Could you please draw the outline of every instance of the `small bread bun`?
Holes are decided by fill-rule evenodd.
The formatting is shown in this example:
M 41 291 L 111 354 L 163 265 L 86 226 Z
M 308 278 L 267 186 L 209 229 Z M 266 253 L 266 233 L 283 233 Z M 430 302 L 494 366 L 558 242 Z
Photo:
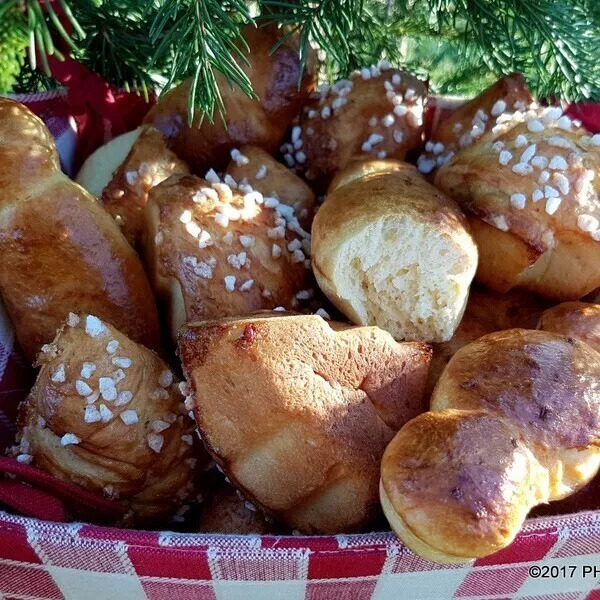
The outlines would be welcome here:
M 122 163 L 130 152 L 131 148 L 141 133 L 143 127 L 139 127 L 134 130 L 121 135 L 114 138 L 94 151 L 84 162 L 77 175 L 75 181 L 96 198 L 100 198 L 104 189 L 109 183 L 114 173 Z
M 165 135 L 171 148 L 179 158 L 186 161 L 194 172 L 203 173 L 211 167 L 220 171 L 225 168 L 229 160 L 231 150 L 247 144 L 258 146 L 273 154 L 277 151 L 301 107 L 314 87 L 314 54 L 310 48 L 306 54 L 306 65 L 301 65 L 298 50 L 298 36 L 286 36 L 285 40 L 280 39 L 286 34 L 276 26 L 259 26 L 250 23 L 241 30 L 246 47 L 240 46 L 240 55 L 233 53 L 240 67 L 251 82 L 255 97 L 249 97 L 238 85 L 233 86 L 219 73 L 215 76 L 223 104 L 225 118 L 221 118 L 216 112 L 212 120 L 197 112 L 192 125 L 188 123 L 188 100 L 192 83 L 192 78 L 185 81 L 166 94 L 150 111 L 146 117 L 145 122 L 153 125 Z
M 600 353 L 600 305 L 581 302 L 566 302 L 553 307 L 542 313 L 538 326 L 538 330 L 551 331 L 582 340 Z
M 185 174 L 189 173 L 189 167 L 167 148 L 163 135 L 151 126 L 145 126 L 134 143 L 130 151 L 102 192 L 101 201 L 107 211 L 114 217 L 128 241 L 135 247 L 139 247 L 145 227 L 144 210 L 150 189 L 175 173 Z
M 311 299 L 313 292 L 309 258 L 311 236 L 301 228 L 292 208 L 279 203 L 275 198 L 264 196 L 247 185 L 231 188 L 212 172 L 206 175 L 212 182 L 193 176 L 174 176 L 151 190 L 146 210 L 147 238 L 144 247 L 146 262 L 156 292 L 167 307 L 169 327 L 174 340 L 178 329 L 187 321 L 202 320 L 248 313 L 262 309 L 293 308 L 301 301 Z M 229 177 L 232 186 L 238 185 Z
M 514 329 L 486 335 L 459 350 L 450 361 L 439 380 L 431 400 L 430 412 L 419 416 L 404 426 L 386 449 L 381 466 L 381 502 L 391 526 L 404 543 L 424 558 L 441 563 L 467 562 L 500 550 L 514 539 L 530 510 L 538 504 L 567 497 L 590 482 L 600 467 L 600 396 L 596 393 L 600 380 L 600 355 L 583 342 L 552 333 L 520 329 Z
M 513 73 L 501 78 L 476 97 L 454 110 L 450 115 L 434 124 L 430 137 L 425 146 L 425 152 L 418 158 L 417 165 L 419 170 L 424 174 L 429 173 L 449 160 L 462 149 L 470 147 L 486 132 L 492 129 L 496 124 L 499 117 L 518 110 L 524 110 L 530 106 L 533 100 L 523 75 Z
M 600 206 L 598 199 L 596 172 L 600 166 L 600 138 L 592 137 L 574 126 L 558 107 L 549 107 L 508 118 L 485 135 L 473 146 L 462 151 L 437 172 L 434 184 L 460 203 L 470 215 L 470 222 L 479 251 L 478 281 L 500 293 L 515 288 L 525 289 L 553 300 L 572 300 L 580 298 L 600 285 Z
M 477 249 L 471 237 L 466 220 L 457 205 L 425 180 L 412 165 L 405 164 L 401 170 L 396 165 L 391 172 L 381 171 L 364 176 L 334 190 L 327 198 L 315 217 L 312 232 L 313 269 L 319 286 L 332 302 L 355 324 L 380 326 L 398 339 L 437 342 L 446 341 L 451 338 L 462 316 L 477 263 Z M 364 165 L 357 165 L 359 171 L 364 172 Z
M 337 533 L 356 530 L 370 521 L 377 511 L 379 463 L 385 447 L 399 427 L 422 410 L 422 393 L 431 351 L 421 343 L 398 343 L 388 334 L 376 328 L 359 328 L 327 321 L 318 316 L 258 313 L 250 316 L 187 324 L 180 332 L 179 348 L 186 377 L 193 391 L 194 415 L 206 447 L 231 481 L 253 505 L 290 527 L 308 533 Z
M 283 204 L 293 207 L 296 215 L 303 228 L 309 231 L 314 214 L 315 196 L 309 186 L 292 171 L 274 159 L 270 154 L 255 146 L 244 146 L 231 151 L 232 159 L 226 171 L 236 182 L 247 183 L 265 196 L 275 197 Z
M 423 130 L 423 114 L 427 93 L 427 85 L 409 73 L 392 68 L 383 62 L 378 67 L 366 68 L 353 74 L 350 80 L 340 80 L 332 86 L 320 86 L 319 91 L 303 109 L 300 125 L 292 130 L 292 137 L 281 149 L 287 164 L 301 172 L 315 189 L 324 191 L 334 175 L 355 160 L 381 159 L 388 158 L 404 160 L 408 152 L 421 146 Z
M 131 340 L 107 323 L 91 315 L 71 313 L 54 341 L 44 347 L 38 358 L 39 374 L 30 394 L 20 407 L 20 443 L 18 460 L 31 463 L 57 477 L 70 481 L 124 503 L 131 509 L 133 521 L 137 523 L 149 522 L 171 515 L 191 492 L 195 460 L 192 456 L 193 422 L 189 419 L 177 381 L 168 366 L 152 352 Z

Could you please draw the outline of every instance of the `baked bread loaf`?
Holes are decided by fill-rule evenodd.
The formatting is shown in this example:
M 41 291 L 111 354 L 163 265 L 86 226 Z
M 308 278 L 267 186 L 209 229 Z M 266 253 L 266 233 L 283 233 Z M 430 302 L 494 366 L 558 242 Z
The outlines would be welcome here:
M 433 353 L 428 375 L 425 395 L 429 398 L 447 363 L 458 350 L 486 334 L 503 330 L 516 328 L 535 329 L 542 313 L 547 306 L 545 302 L 536 296 L 520 290 L 514 290 L 505 294 L 498 294 L 475 285 L 471 287 L 464 315 L 453 336 L 449 341 L 432 345 Z
M 46 126 L 22 104 L 0 97 L 0 203 L 0 294 L 15 328 L 16 335 L 28 359 L 33 360 L 43 344 L 51 342 L 70 310 L 88 312 L 108 321 L 136 341 L 150 347 L 157 347 L 159 340 L 158 317 L 151 289 L 139 258 L 124 238 L 115 222 L 91 195 L 61 172 L 55 144 Z
M 251 82 L 257 99 L 249 98 L 238 86 L 230 86 L 220 73 L 216 77 L 224 107 L 224 119 L 216 114 L 213 121 L 198 114 L 192 125 L 188 125 L 188 98 L 192 80 L 187 80 L 166 94 L 148 114 L 145 122 L 153 125 L 164 134 L 176 155 L 188 163 L 194 172 L 203 173 L 211 167 L 217 170 L 225 170 L 232 149 L 247 144 L 258 146 L 273 154 L 277 151 L 288 129 L 298 114 L 302 105 L 314 87 L 314 59 L 312 52 L 308 53 L 306 65 L 303 71 L 299 60 L 296 35 L 289 37 L 274 50 L 284 33 L 275 26 L 256 27 L 248 24 L 242 32 L 250 52 L 243 51 L 247 60 L 237 59 L 240 66 Z
M 529 108 L 534 102 L 523 75 L 513 73 L 500 79 L 476 97 L 454 110 L 448 117 L 433 123 L 430 138 L 426 143 L 425 150 L 418 159 L 417 166 L 422 173 L 429 173 L 449 160 L 462 149 L 470 147 L 486 132 L 492 129 L 497 123 L 498 118 L 502 119 L 504 115 Z
M 428 347 L 419 343 L 396 343 L 390 335 L 376 328 L 357 328 L 334 322 L 328 322 L 317 316 L 264 313 L 246 317 L 188 324 L 180 331 L 179 348 L 185 375 L 193 391 L 189 401 L 206 447 L 231 481 L 251 503 L 278 520 L 305 533 L 338 533 L 360 528 L 376 514 L 379 461 L 386 445 L 400 426 L 423 410 L 422 395 L 430 354 Z
M 553 300 L 577 300 L 600 285 L 600 203 L 598 199 L 596 172 L 600 165 L 600 136 L 590 136 L 571 122 L 557 106 L 516 115 L 510 120 L 506 119 L 485 135 L 473 146 L 460 152 L 436 173 L 435 185 L 458 201 L 470 216 L 470 222 L 479 251 L 478 281 L 500 293 L 515 288 L 525 289 Z
M 329 194 L 315 217 L 312 230 L 312 261 L 314 274 L 321 289 L 338 308 L 355 324 L 376 325 L 391 333 L 395 338 L 429 342 L 442 342 L 451 338 L 462 316 L 477 263 L 477 249 L 471 237 L 466 220 L 456 204 L 423 179 L 414 166 L 405 164 L 402 170 L 380 171 L 354 180 Z M 364 172 L 365 167 L 359 164 L 357 168 Z
M 212 172 L 207 175 L 212 182 L 193 176 L 175 176 L 151 190 L 146 211 L 147 225 L 147 239 L 144 248 L 147 266 L 156 292 L 166 306 L 170 331 L 174 339 L 180 326 L 189 321 L 210 319 L 247 313 L 264 308 L 293 307 L 312 296 L 312 278 L 310 272 L 310 235 L 301 228 L 292 208 L 281 204 L 273 197 L 264 197 L 246 184 L 231 188 Z M 232 186 L 238 185 L 229 177 Z
M 539 320 L 538 329 L 554 332 L 582 340 L 600 353 L 600 305 L 596 304 L 580 302 L 566 302 L 555 306 L 543 312 Z
M 403 427 L 387 448 L 382 460 L 380 493 L 383 509 L 393 529 L 407 546 L 426 559 L 443 563 L 461 563 L 488 555 L 508 545 L 518 532 L 530 510 L 536 505 L 568 496 L 588 483 L 596 473 L 600 464 L 600 396 L 597 392 L 600 381 L 600 355 L 584 342 L 549 332 L 513 329 L 487 335 L 459 350 L 450 361 L 434 391 L 429 412 L 417 417 Z
M 315 209 L 315 196 L 309 186 L 292 171 L 274 159 L 270 154 L 256 146 L 243 146 L 239 149 L 235 149 L 231 151 L 232 158 L 225 172 L 237 182 L 246 183 L 264 195 L 277 198 L 281 203 L 294 208 L 295 213 L 302 227 L 309 232 Z
M 18 460 L 33 464 L 59 478 L 72 481 L 83 487 L 124 503 L 131 509 L 130 519 L 136 523 L 153 521 L 173 513 L 192 491 L 194 467 L 197 459 L 192 455 L 193 422 L 187 415 L 177 380 L 166 364 L 151 351 L 134 342 L 107 323 L 91 315 L 71 313 L 51 344 L 46 345 L 38 358 L 39 374 L 30 394 L 20 407 L 19 422 L 20 443 Z
M 423 114 L 427 93 L 427 85 L 409 73 L 392 68 L 383 61 L 378 67 L 366 68 L 353 74 L 349 80 L 339 80 L 332 86 L 322 85 L 319 90 L 303 108 L 300 124 L 292 129 L 291 138 L 281 149 L 287 165 L 301 171 L 314 188 L 324 192 L 334 175 L 355 160 L 380 159 L 390 158 L 403 160 L 408 152 L 421 147 L 423 130 Z
M 116 171 L 102 193 L 101 201 L 106 210 L 114 217 L 128 241 L 135 247 L 140 247 L 145 225 L 144 209 L 147 202 L 149 190 L 175 173 L 184 174 L 189 173 L 189 167 L 167 148 L 163 135 L 152 126 L 144 126 L 127 156 Z
M 96 198 L 100 198 L 104 189 L 110 182 L 114 173 L 126 158 L 142 130 L 141 126 L 134 130 L 118 136 L 101 146 L 88 156 L 81 167 L 75 179 L 75 181 Z

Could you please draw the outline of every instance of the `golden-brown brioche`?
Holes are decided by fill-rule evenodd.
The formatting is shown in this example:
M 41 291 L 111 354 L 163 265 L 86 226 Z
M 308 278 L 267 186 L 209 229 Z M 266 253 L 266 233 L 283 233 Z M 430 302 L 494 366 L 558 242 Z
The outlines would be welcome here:
M 496 124 L 497 119 L 503 115 L 528 108 L 532 103 L 533 99 L 523 76 L 514 73 L 501 78 L 470 101 L 456 108 L 448 117 L 433 124 L 430 137 L 425 146 L 425 151 L 418 159 L 417 164 L 420 171 L 424 173 L 429 173 L 449 160 L 459 151 L 470 146 L 486 132 L 493 128 Z
M 109 321 L 134 340 L 150 347 L 158 347 L 158 317 L 151 289 L 139 258 L 123 236 L 113 219 L 91 195 L 61 172 L 58 155 L 52 136 L 41 120 L 22 105 L 9 99 L 0 98 L 0 201 L 0 294 L 15 328 L 16 335 L 28 359 L 33 360 L 43 344 L 50 342 L 70 311 L 89 312 Z
M 460 349 L 449 362 L 438 382 L 431 400 L 431 411 L 406 424 L 386 450 L 382 462 L 381 497 L 384 511 L 394 530 L 409 547 L 425 558 L 439 562 L 464 562 L 493 553 L 509 544 L 518 532 L 528 512 L 538 504 L 566 497 L 584 486 L 593 478 L 600 464 L 600 397 L 596 391 L 600 381 L 600 355 L 583 342 L 553 333 L 520 329 L 513 329 L 487 335 Z
M 255 505 L 287 525 L 307 533 L 335 533 L 358 529 L 376 514 L 379 461 L 386 445 L 402 424 L 422 411 L 422 395 L 430 354 L 428 347 L 419 343 L 398 343 L 388 334 L 376 328 L 358 328 L 335 322 L 327 322 L 318 316 L 259 313 L 248 317 L 188 324 L 180 331 L 179 348 L 185 374 L 192 388 L 195 417 L 206 447 L 234 485 Z
M 309 261 L 310 235 L 301 228 L 290 207 L 279 205 L 276 199 L 263 196 L 248 186 L 233 188 L 222 182 L 212 183 L 194 176 L 174 176 L 151 190 L 146 210 L 147 238 L 144 248 L 146 262 L 156 292 L 166 305 L 170 330 L 174 339 L 180 326 L 187 321 L 209 319 L 247 313 L 261 309 L 296 306 L 298 301 L 312 297 L 312 280 Z
M 302 227 L 309 231 L 315 208 L 315 196 L 309 186 L 292 171 L 277 161 L 269 154 L 261 148 L 254 146 L 242 146 L 241 148 L 232 150 L 232 159 L 227 168 L 226 172 L 238 183 L 246 182 L 256 190 L 267 196 L 276 197 L 280 202 L 293 208 Z
M 427 93 L 426 84 L 410 74 L 381 63 L 379 67 L 366 68 L 352 75 L 351 79 L 338 81 L 332 86 L 322 86 L 319 93 L 313 95 L 308 103 L 304 106 L 299 127 L 293 129 L 291 138 L 282 148 L 286 164 L 302 172 L 316 189 L 325 190 L 336 172 L 344 168 L 354 160 L 379 159 L 390 158 L 404 160 L 408 152 L 421 146 L 423 130 L 423 111 Z
M 459 349 L 486 334 L 506 329 L 518 328 L 535 329 L 543 310 L 548 306 L 538 297 L 520 290 L 514 290 L 504 294 L 499 294 L 477 286 L 472 286 L 470 292 L 464 315 L 452 338 L 446 342 L 433 345 L 433 353 L 426 386 L 426 397 L 430 397 L 436 383 L 448 362 Z
M 600 305 L 596 304 L 580 302 L 566 302 L 555 306 L 542 313 L 537 329 L 554 332 L 580 339 L 596 350 L 600 352 Z
M 102 193 L 101 201 L 105 209 L 114 217 L 128 241 L 135 247 L 140 246 L 145 225 L 144 210 L 148 197 L 149 190 L 175 173 L 188 174 L 189 167 L 167 148 L 163 135 L 152 126 L 145 126 L 134 143 L 125 160 L 121 163 Z
M 460 152 L 436 173 L 435 185 L 458 201 L 470 215 L 470 221 L 479 251 L 478 281 L 500 293 L 515 288 L 525 289 L 554 300 L 571 300 L 580 298 L 600 285 L 600 203 L 598 199 L 596 171 L 600 166 L 600 136 L 591 137 L 571 122 L 556 106 L 516 115 L 512 120 L 505 119 L 491 131 L 483 135 L 475 145 Z
M 266 521 L 264 516 L 232 486 L 224 482 L 216 482 L 212 481 L 210 486 L 202 487 L 202 497 L 201 510 L 198 522 L 198 532 L 229 534 L 237 535 L 274 533 L 274 526 Z
M 71 313 L 51 344 L 46 345 L 38 357 L 39 374 L 30 394 L 20 407 L 20 460 L 33 464 L 59 478 L 72 481 L 87 489 L 102 493 L 131 507 L 134 522 L 146 522 L 169 516 L 186 498 L 192 489 L 194 467 L 197 459 L 192 456 L 193 421 L 188 417 L 177 381 L 168 366 L 151 351 L 131 340 L 107 323 L 91 315 Z
M 442 342 L 451 338 L 461 319 L 477 263 L 477 249 L 472 239 L 464 216 L 457 205 L 425 180 L 412 165 L 405 164 L 402 170 L 380 171 L 366 175 L 334 190 L 328 196 L 316 215 L 312 230 L 312 265 L 318 284 L 331 301 L 355 324 L 376 325 L 390 332 L 395 338 L 431 342 Z M 364 166 L 350 167 L 364 170 Z
M 142 126 L 118 136 L 101 146 L 88 156 L 74 180 L 96 198 L 100 198 L 104 189 L 110 182 L 115 172 L 126 158 L 142 130 Z
M 166 136 L 170 146 L 180 159 L 185 160 L 195 172 L 203 173 L 209 168 L 224 169 L 228 163 L 230 150 L 245 144 L 257 145 L 274 154 L 306 98 L 314 86 L 314 61 L 311 52 L 308 58 L 306 69 L 302 71 L 298 54 L 296 36 L 290 37 L 273 52 L 273 48 L 285 33 L 273 26 L 257 27 L 250 25 L 243 29 L 243 36 L 249 47 L 249 52 L 243 51 L 247 58 L 248 62 L 235 58 L 251 82 L 257 98 L 250 98 L 237 86 L 230 86 L 222 75 L 216 74 L 217 81 L 224 106 L 224 120 L 216 113 L 213 122 L 199 114 L 192 125 L 188 125 L 188 96 L 190 91 L 191 79 L 184 82 L 165 95 L 147 115 L 145 122 L 152 124 Z
M 405 162 L 393 159 L 388 159 L 374 160 L 369 159 L 353 161 L 346 168 L 338 172 L 332 180 L 326 192 L 331 193 L 337 189 L 347 184 L 371 174 L 382 172 L 406 172 L 407 166 Z

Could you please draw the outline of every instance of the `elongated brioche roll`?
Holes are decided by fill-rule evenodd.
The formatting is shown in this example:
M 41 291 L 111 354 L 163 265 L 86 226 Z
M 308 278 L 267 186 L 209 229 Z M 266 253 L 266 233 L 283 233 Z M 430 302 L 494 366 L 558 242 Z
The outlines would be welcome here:
M 402 428 L 386 450 L 382 460 L 380 492 L 384 511 L 394 531 L 411 549 L 427 559 L 442 563 L 461 563 L 488 555 L 508 545 L 516 535 L 530 510 L 538 504 L 567 497 L 588 483 L 595 475 L 600 464 L 600 355 L 584 342 L 553 333 L 520 329 L 513 329 L 487 335 L 459 350 L 450 361 L 434 391 L 429 412 L 417 417 Z
M 147 264 L 156 292 L 166 305 L 170 330 L 174 340 L 180 326 L 187 321 L 210 319 L 279 307 L 294 308 L 300 300 L 312 297 L 312 282 L 309 259 L 310 235 L 301 228 L 292 208 L 279 203 L 275 198 L 264 197 L 247 185 L 233 188 L 222 182 L 212 173 L 207 175 L 213 182 L 193 176 L 174 176 L 151 190 L 146 210 L 147 238 L 144 249 Z
M 591 137 L 571 122 L 557 106 L 513 116 L 480 138 L 475 145 L 461 152 L 437 172 L 434 184 L 458 201 L 468 214 L 479 251 L 478 280 L 489 288 L 502 292 L 515 288 L 525 289 L 553 300 L 577 300 L 600 285 L 600 205 L 596 173 L 600 165 L 600 136 Z
M 138 256 L 124 238 L 115 222 L 93 197 L 61 172 L 57 150 L 51 135 L 43 123 L 24 106 L 11 100 L 0 98 L 0 292 L 9 316 L 14 324 L 17 337 L 28 359 L 33 360 L 43 344 L 51 342 L 69 311 L 89 312 L 109 321 L 133 339 L 150 347 L 157 347 L 159 335 L 158 317 L 151 289 Z
M 302 227 L 309 230 L 314 214 L 315 196 L 309 186 L 292 171 L 274 159 L 270 154 L 255 146 L 242 146 L 241 148 L 232 150 L 232 159 L 227 168 L 226 172 L 238 183 L 247 183 L 265 196 L 277 198 L 281 203 L 293 208 Z
M 390 332 L 396 339 L 441 342 L 451 338 L 462 316 L 477 262 L 477 249 L 470 235 L 466 220 L 456 204 L 424 180 L 413 166 L 406 164 L 402 170 L 382 171 L 368 174 L 330 192 L 315 218 L 312 231 L 312 265 L 318 284 L 331 301 L 355 324 L 376 325 Z
M 427 93 L 426 84 L 407 72 L 392 68 L 383 61 L 377 67 L 365 68 L 353 74 L 350 79 L 339 80 L 332 86 L 321 86 L 318 93 L 312 95 L 310 100 L 303 108 L 300 125 L 292 130 L 292 137 L 281 149 L 287 164 L 303 173 L 315 188 L 324 192 L 334 175 L 355 160 L 381 159 L 388 158 L 404 160 L 408 152 L 421 147 L 423 130 L 423 114 Z
M 178 157 L 189 164 L 194 172 L 204 173 L 208 168 L 224 169 L 229 161 L 229 154 L 232 149 L 247 144 L 258 146 L 273 154 L 277 151 L 286 132 L 296 118 L 302 105 L 314 87 L 314 57 L 310 49 L 304 71 L 299 60 L 296 35 L 289 37 L 274 49 L 285 33 L 274 26 L 256 27 L 250 24 L 241 31 L 250 51 L 242 50 L 245 59 L 235 58 L 251 82 L 256 98 L 250 98 L 237 86 L 231 86 L 221 74 L 216 75 L 219 91 L 224 104 L 223 119 L 217 114 L 212 122 L 198 114 L 191 125 L 188 124 L 188 100 L 192 79 L 187 80 L 169 92 L 148 113 L 145 122 L 153 125 L 165 135 L 171 147 Z
M 538 329 L 554 332 L 580 339 L 596 350 L 600 352 L 600 305 L 596 304 L 580 302 L 566 302 L 555 306 L 543 312 L 539 320 Z
M 101 201 L 106 210 L 114 217 L 129 242 L 135 247 L 140 246 L 145 229 L 144 209 L 147 202 L 149 190 L 175 173 L 184 174 L 190 173 L 186 163 L 178 159 L 176 155 L 166 147 L 165 139 L 159 131 L 150 126 L 144 126 L 125 159 L 120 165 L 102 192 Z
M 151 521 L 171 515 L 192 491 L 195 459 L 192 455 L 193 422 L 187 415 L 177 381 L 168 366 L 152 352 L 131 340 L 110 325 L 91 315 L 71 313 L 55 339 L 39 356 L 37 366 L 41 366 L 35 385 L 19 409 L 20 443 L 18 460 L 31 463 L 60 478 L 72 481 L 87 489 L 102 493 L 127 505 L 131 510 L 131 518 L 135 523 Z
M 388 334 L 376 328 L 358 328 L 334 322 L 327 322 L 318 316 L 258 313 L 247 317 L 188 324 L 180 332 L 179 347 L 185 374 L 194 394 L 187 401 L 193 408 L 197 423 L 207 448 L 232 482 L 252 504 L 291 527 L 307 533 L 336 533 L 358 529 L 376 514 L 379 462 L 385 446 L 404 422 L 422 411 L 422 395 L 430 354 L 429 348 L 419 343 L 398 343 Z
M 419 170 L 423 173 L 429 173 L 449 160 L 462 149 L 470 147 L 486 132 L 490 130 L 507 114 L 519 110 L 526 110 L 532 103 L 533 99 L 523 76 L 514 73 L 501 78 L 476 97 L 454 110 L 448 117 L 433 124 L 431 135 L 425 146 L 425 152 L 418 158 L 417 165 Z

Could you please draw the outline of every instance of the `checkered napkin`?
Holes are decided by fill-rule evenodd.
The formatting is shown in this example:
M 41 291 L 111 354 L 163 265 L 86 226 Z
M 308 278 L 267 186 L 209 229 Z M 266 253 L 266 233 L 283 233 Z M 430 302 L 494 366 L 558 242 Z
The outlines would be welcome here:
M 65 504 L 71 514 L 76 514 L 71 485 L 43 480 L 29 473 L 36 484 L 25 497 L 9 483 L 2 493 L 20 498 L 22 517 L 0 511 L 0 600 L 66 600 L 165 600 L 416 600 L 425 599 L 500 600 L 518 598 L 533 600 L 600 600 L 600 511 L 530 519 L 512 545 L 504 550 L 467 566 L 439 566 L 413 555 L 390 532 L 319 537 L 210 535 L 122 530 L 84 524 L 51 522 L 64 519 Z M 12 328 L 0 305 L 0 450 L 14 440 L 16 407 L 29 391 L 34 374 L 16 347 Z M 41 115 L 56 138 L 64 170 L 71 174 L 82 156 L 77 153 L 86 121 L 80 114 L 74 117 L 65 92 L 17 98 Z M 595 132 L 600 130 L 600 110 L 593 106 L 575 107 L 569 111 Z M 97 498 L 79 496 L 80 509 L 97 507 L 96 515 L 110 507 L 94 504 Z M 105 139 L 111 135 L 110 120 L 95 120 L 103 123 Z M 95 126 L 96 142 L 86 141 L 86 148 L 103 143 Z M 537 576 L 536 566 L 549 577 Z

